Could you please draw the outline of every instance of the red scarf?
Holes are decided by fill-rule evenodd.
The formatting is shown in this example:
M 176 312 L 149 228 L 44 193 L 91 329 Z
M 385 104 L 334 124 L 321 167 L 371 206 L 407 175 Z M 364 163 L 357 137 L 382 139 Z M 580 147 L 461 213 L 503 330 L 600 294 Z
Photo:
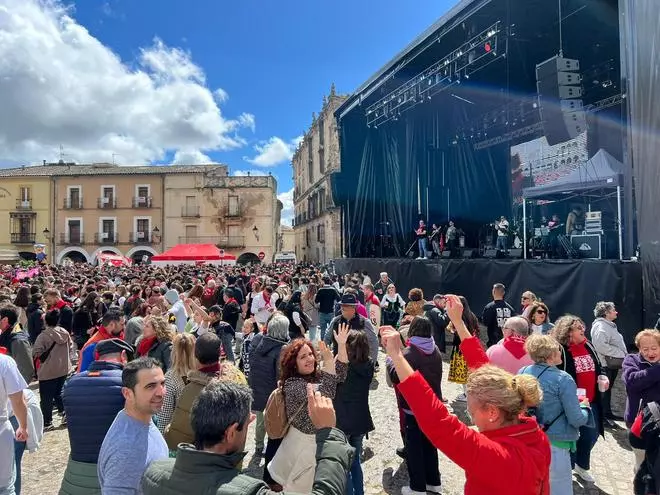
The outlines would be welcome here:
M 221 367 L 220 362 L 217 362 L 200 368 L 197 370 L 203 373 L 218 373 L 221 371 Z
M 527 337 L 523 337 L 516 334 L 514 334 L 505 338 L 504 339 L 503 344 L 504 348 L 508 350 L 516 359 L 521 359 L 526 353 L 524 346 Z
M 157 336 L 153 335 L 155 336 L 143 338 L 138 345 L 137 352 L 138 356 L 143 356 L 147 355 L 152 346 L 157 340 Z
M 69 304 L 63 300 L 61 299 L 59 299 L 56 303 L 49 307 L 49 311 L 55 309 L 61 310 L 64 307 L 69 306 Z
M 213 296 L 215 289 L 213 288 L 208 287 L 204 289 L 203 297 L 207 299 Z
M 227 300 L 226 305 L 233 303 L 239 304 L 238 303 L 236 299 L 232 297 Z

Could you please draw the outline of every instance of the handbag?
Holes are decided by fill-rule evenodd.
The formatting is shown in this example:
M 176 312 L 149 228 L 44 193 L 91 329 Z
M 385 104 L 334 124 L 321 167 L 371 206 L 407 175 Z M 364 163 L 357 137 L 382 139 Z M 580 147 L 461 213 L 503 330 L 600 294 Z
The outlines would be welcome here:
M 283 391 L 281 387 L 277 387 L 271 394 L 268 399 L 264 412 L 264 425 L 269 438 L 276 439 L 284 438 L 286 435 L 292 422 L 304 408 L 304 402 L 293 415 L 290 419 L 287 418 L 284 395 Z
M 608 356 L 605 356 L 606 367 L 613 370 L 616 369 L 621 369 L 624 358 L 620 358 Z

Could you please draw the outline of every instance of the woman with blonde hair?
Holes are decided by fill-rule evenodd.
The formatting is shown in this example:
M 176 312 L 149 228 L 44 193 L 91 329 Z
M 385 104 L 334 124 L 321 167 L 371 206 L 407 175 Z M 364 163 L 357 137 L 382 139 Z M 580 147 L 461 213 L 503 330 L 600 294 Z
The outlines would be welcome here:
M 471 335 L 462 318 L 463 306 L 458 296 L 447 295 L 448 314 L 455 329 L 462 340 L 461 349 L 471 370 L 467 383 L 468 392 L 467 409 L 477 430 L 470 428 L 449 412 L 446 407 L 432 390 L 419 371 L 414 371 L 402 353 L 400 337 L 397 331 L 391 327 L 381 328 L 381 335 L 400 381 L 398 391 L 402 394 L 421 429 L 431 443 L 465 471 L 466 480 L 464 490 L 465 495 L 514 495 L 547 494 L 549 490 L 550 445 L 545 434 L 534 419 L 523 415 L 528 408 L 538 406 L 542 398 L 542 392 L 536 379 L 528 375 L 514 376 L 499 368 L 490 365 L 479 340 Z
M 171 367 L 165 374 L 165 383 L 166 391 L 161 412 L 158 415 L 158 427 L 162 434 L 171 420 L 178 400 L 185 386 L 184 378 L 192 371 L 197 369 L 194 353 L 195 338 L 192 334 L 186 333 L 182 333 L 175 336 L 172 343 L 171 363 Z
M 167 319 L 161 316 L 149 316 L 144 321 L 143 334 L 136 341 L 136 353 L 137 357 L 147 356 L 152 357 L 159 361 L 165 374 L 171 365 L 171 353 L 172 343 L 175 333 Z
M 580 427 L 586 425 L 591 418 L 589 403 L 585 396 L 579 401 L 576 383 L 569 374 L 555 367 L 561 362 L 561 347 L 555 339 L 548 335 L 532 335 L 525 341 L 525 349 L 535 364 L 521 368 L 520 374 L 535 376 L 543 392 L 543 400 L 536 410 L 536 418 L 546 433 L 551 444 L 550 495 L 573 495 L 572 470 L 570 452 L 575 449 Z

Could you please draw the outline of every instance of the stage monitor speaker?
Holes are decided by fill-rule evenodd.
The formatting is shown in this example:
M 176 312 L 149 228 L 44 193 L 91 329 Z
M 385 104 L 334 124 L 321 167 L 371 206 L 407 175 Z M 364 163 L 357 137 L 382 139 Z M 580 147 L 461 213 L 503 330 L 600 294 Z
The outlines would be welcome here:
M 466 259 L 470 259 L 475 257 L 476 255 L 476 251 L 475 249 L 471 249 L 465 248 L 462 252 L 462 258 Z
M 451 256 L 451 251 L 449 250 L 444 250 L 443 252 L 442 250 L 441 257 L 444 258 L 450 258 Z
M 484 257 L 490 259 L 494 259 L 498 257 L 498 250 L 493 248 L 487 248 L 484 253 Z
M 518 259 L 522 258 L 523 252 L 523 251 L 524 250 L 520 249 L 512 248 L 514 249 L 509 249 L 509 257 L 511 258 Z
M 578 60 L 556 56 L 537 65 L 536 72 L 540 114 L 546 138 L 550 145 L 555 145 L 576 138 L 587 129 L 586 115 L 581 98 L 583 93 L 581 85 L 582 78 L 579 73 L 580 65 Z

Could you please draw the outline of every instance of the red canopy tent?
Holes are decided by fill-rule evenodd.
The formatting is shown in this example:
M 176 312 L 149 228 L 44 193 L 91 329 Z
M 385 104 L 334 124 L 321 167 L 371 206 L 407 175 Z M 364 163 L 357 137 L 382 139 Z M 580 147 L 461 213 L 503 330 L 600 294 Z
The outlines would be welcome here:
M 234 265 L 237 257 L 229 254 L 221 254 L 220 249 L 216 246 L 212 244 L 180 244 L 170 249 L 159 255 L 156 255 L 151 258 L 151 263 L 155 265 L 200 264 L 206 263 L 220 265 Z

